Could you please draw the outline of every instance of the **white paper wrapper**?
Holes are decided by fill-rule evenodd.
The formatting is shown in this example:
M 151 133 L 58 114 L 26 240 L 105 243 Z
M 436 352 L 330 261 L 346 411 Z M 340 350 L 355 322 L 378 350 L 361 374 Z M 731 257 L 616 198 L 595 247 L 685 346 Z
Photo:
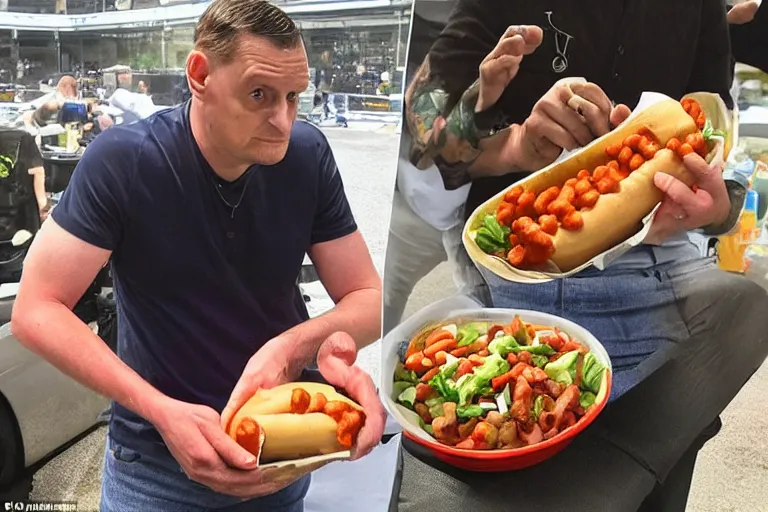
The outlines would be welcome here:
M 382 360 L 380 394 L 384 406 L 404 430 L 416 437 L 436 445 L 440 444 L 419 426 L 419 418 L 416 413 L 396 403 L 393 386 L 393 377 L 399 357 L 400 343 L 409 341 L 424 325 L 433 322 L 440 322 L 456 318 L 480 321 L 486 320 L 509 324 L 517 314 L 523 321 L 534 324 L 555 326 L 588 347 L 603 364 L 612 372 L 611 362 L 606 351 L 597 339 L 586 329 L 565 319 L 549 314 L 523 310 L 484 308 L 471 298 L 464 296 L 456 296 L 435 303 L 417 312 L 382 339 Z M 605 397 L 607 390 L 605 378 L 597 397 L 598 403 Z
M 508 281 L 522 283 L 539 283 L 569 277 L 590 267 L 594 267 L 603 271 L 607 266 L 634 247 L 642 244 L 652 226 L 654 216 L 660 205 L 659 203 L 642 221 L 642 227 L 640 231 L 623 242 L 598 255 L 586 263 L 567 272 L 561 272 L 552 262 L 546 272 L 540 271 L 521 270 L 513 267 L 497 257 L 483 254 L 479 262 L 477 255 L 479 250 L 474 242 L 475 231 L 472 229 L 474 221 L 480 210 L 486 206 L 482 204 L 472 215 L 469 221 L 465 224 L 463 238 L 465 246 L 470 242 L 474 247 L 467 247 L 469 255 L 478 268 L 484 267 L 500 277 Z M 634 117 L 651 106 L 671 98 L 663 94 L 652 92 L 644 92 L 628 120 Z M 738 130 L 738 108 L 731 113 L 726 110 L 724 102 L 720 99 L 723 115 L 728 115 L 729 127 L 729 147 L 735 147 Z M 723 138 L 715 137 L 716 143 L 712 166 L 723 165 L 726 142 Z M 564 151 L 553 164 L 559 162 L 577 150 L 570 152 Z M 547 172 L 550 166 L 530 175 L 533 176 Z
M 322 465 L 326 463 L 339 460 L 343 460 L 351 458 L 351 451 L 347 450 L 342 452 L 293 460 L 276 462 L 258 466 L 263 469 L 272 468 L 284 468 L 295 467 L 301 469 L 309 466 Z

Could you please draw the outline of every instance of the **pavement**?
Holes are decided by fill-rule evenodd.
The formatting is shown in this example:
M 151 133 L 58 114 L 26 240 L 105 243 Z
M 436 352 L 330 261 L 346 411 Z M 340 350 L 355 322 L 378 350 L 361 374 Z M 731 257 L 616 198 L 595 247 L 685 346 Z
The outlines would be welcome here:
M 722 415 L 723 428 L 720 434 L 705 446 L 698 459 L 688 508 L 688 512 L 768 512 L 768 420 L 768 393 L 768 364 L 764 366 L 745 387 Z M 334 152 L 352 208 L 378 271 L 382 273 L 394 182 L 398 136 L 383 130 L 356 130 L 351 127 L 324 129 Z M 104 452 L 105 428 L 99 428 L 36 472 L 32 500 L 77 500 L 79 512 L 98 510 L 102 461 Z M 419 283 L 409 299 L 405 315 L 412 314 L 430 303 L 455 293 L 448 264 L 441 264 Z M 361 351 L 357 363 L 372 374 L 374 381 L 378 381 L 380 349 L 378 343 Z

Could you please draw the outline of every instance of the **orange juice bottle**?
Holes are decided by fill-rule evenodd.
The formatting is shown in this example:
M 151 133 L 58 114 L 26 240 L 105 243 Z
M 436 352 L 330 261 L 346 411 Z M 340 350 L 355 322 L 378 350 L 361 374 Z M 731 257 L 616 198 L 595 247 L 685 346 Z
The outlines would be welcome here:
M 726 271 L 743 273 L 745 269 L 745 254 L 746 248 L 757 240 L 759 233 L 757 212 L 758 208 L 758 194 L 753 190 L 747 190 L 744 208 L 739 219 L 736 230 L 730 234 L 719 237 L 719 241 L 717 250 L 719 267 Z

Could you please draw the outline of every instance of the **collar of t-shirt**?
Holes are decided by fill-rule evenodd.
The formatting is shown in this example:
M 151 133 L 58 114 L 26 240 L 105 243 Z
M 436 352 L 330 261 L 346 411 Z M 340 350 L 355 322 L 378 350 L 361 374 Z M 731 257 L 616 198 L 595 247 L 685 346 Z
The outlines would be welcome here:
M 216 173 L 204 156 L 192 132 L 189 113 L 192 100 L 188 100 L 183 110 L 183 116 L 185 127 L 189 141 L 198 162 L 207 180 L 223 201 L 230 208 L 236 208 L 245 193 L 252 174 L 256 171 L 257 165 L 250 166 L 240 177 L 233 181 L 229 181 L 224 179 Z

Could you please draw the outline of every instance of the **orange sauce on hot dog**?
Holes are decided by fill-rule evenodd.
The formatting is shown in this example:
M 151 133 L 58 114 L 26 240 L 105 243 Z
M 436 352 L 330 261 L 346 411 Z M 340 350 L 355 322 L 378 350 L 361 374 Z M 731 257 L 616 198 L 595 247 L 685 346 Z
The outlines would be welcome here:
M 662 148 L 650 133 L 642 132 L 626 137 L 622 143 L 610 146 L 605 149 L 606 162 L 592 170 L 581 169 L 576 177 L 568 180 L 561 187 L 553 186 L 537 193 L 519 186 L 514 187 L 507 192 L 496 210 L 496 217 L 499 223 L 510 228 L 511 232 L 509 239 L 511 249 L 505 257 L 512 266 L 520 268 L 535 267 L 546 263 L 555 252 L 554 237 L 559 229 L 577 231 L 583 227 L 582 213 L 594 207 L 602 195 L 617 193 L 620 189 L 620 182 L 653 157 Z M 680 157 L 694 152 L 703 157 L 707 152 L 707 144 L 700 130 L 687 136 L 684 141 L 674 138 L 669 140 L 665 146 Z M 687 98 L 681 101 L 684 110 L 694 119 L 699 130 L 704 128 L 707 116 L 695 100 Z

